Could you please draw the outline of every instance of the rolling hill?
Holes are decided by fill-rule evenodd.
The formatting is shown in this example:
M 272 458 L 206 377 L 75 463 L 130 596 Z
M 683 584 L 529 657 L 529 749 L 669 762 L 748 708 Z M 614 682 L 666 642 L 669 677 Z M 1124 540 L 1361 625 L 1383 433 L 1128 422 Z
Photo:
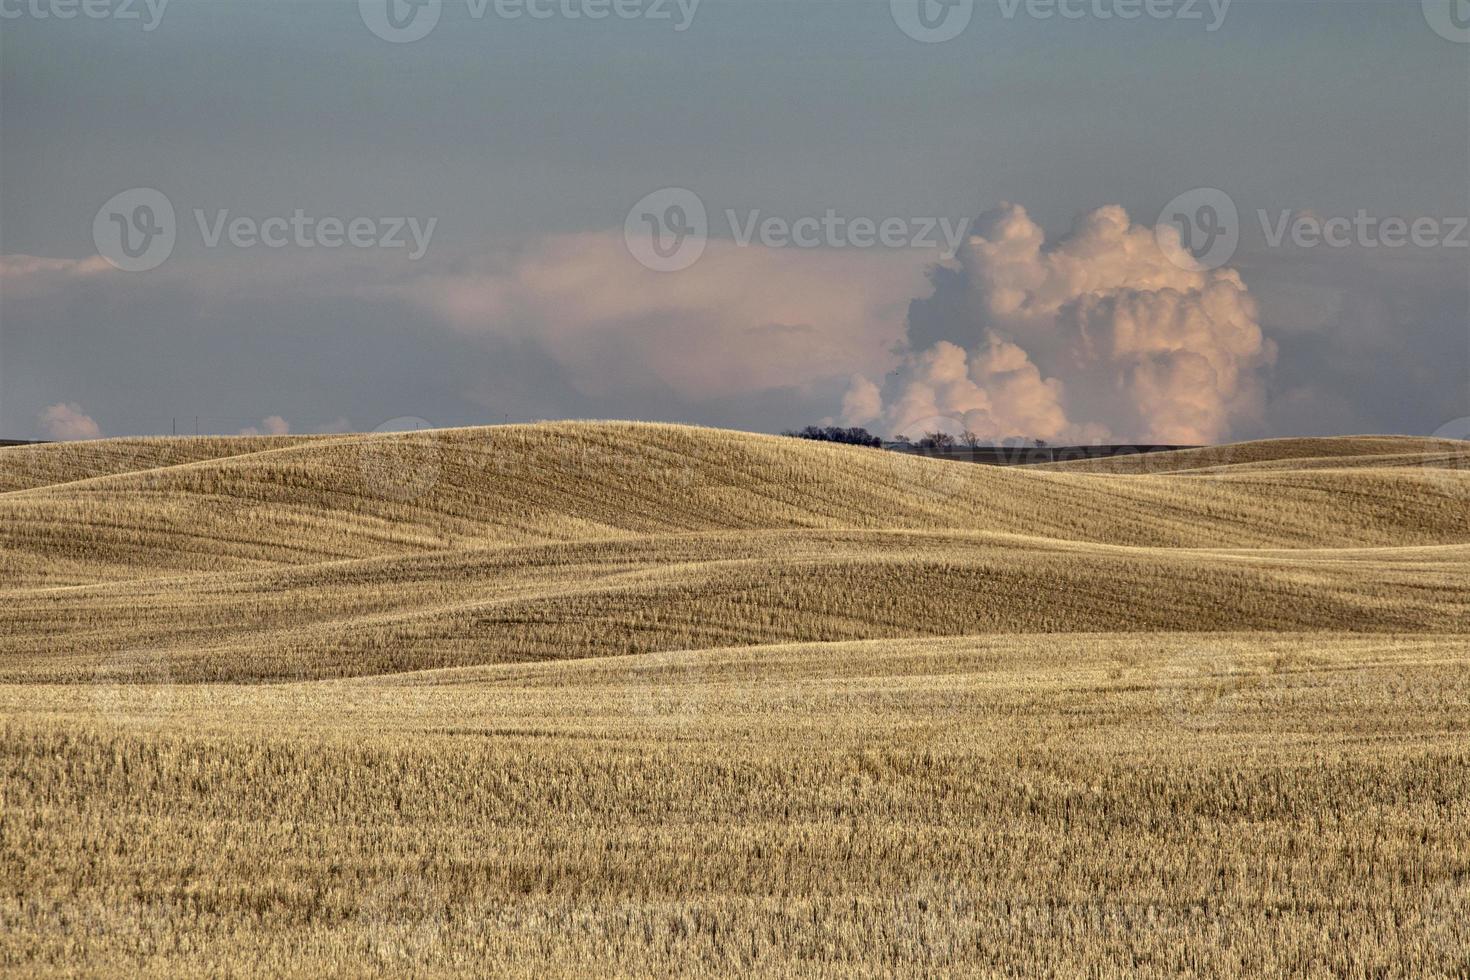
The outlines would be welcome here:
M 1053 466 L 997 468 L 798 440 L 667 425 L 587 422 L 371 435 L 113 440 L 0 448 L 0 968 L 30 975 L 902 975 L 1460 975 L 1470 958 L 1470 445 L 1384 437 L 1276 441 Z
M 1256 470 L 1260 458 L 1280 458 L 1281 446 L 1238 452 L 1243 462 L 1202 478 L 1168 471 L 1143 478 L 981 467 L 794 440 L 668 426 L 573 423 L 349 438 L 160 440 L 15 448 L 0 456 L 0 510 L 6 587 L 0 613 L 0 678 L 64 680 L 96 671 L 108 657 L 142 651 L 163 656 L 177 680 L 289 679 L 768 643 L 1008 633 L 1225 630 L 1459 631 L 1470 594 L 1470 472 L 1408 465 Z M 1383 459 L 1384 440 L 1301 442 L 1314 463 L 1332 448 L 1339 458 Z

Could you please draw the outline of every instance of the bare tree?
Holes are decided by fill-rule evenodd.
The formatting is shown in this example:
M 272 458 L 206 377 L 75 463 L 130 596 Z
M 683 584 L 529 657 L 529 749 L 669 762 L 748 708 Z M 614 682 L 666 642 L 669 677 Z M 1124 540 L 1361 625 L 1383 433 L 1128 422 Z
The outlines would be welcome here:
M 930 432 L 925 434 L 925 443 L 932 448 L 941 449 L 946 449 L 950 447 L 954 444 L 954 439 L 952 435 L 946 432 L 940 431 Z
M 967 447 L 973 450 L 979 446 L 981 439 L 978 433 L 970 429 L 966 429 L 961 433 L 960 438 L 961 442 Z

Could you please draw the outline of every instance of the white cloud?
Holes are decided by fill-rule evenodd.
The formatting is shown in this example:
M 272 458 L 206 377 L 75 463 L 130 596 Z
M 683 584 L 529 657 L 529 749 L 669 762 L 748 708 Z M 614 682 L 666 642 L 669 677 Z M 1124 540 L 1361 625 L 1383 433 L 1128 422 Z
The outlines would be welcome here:
M 80 260 L 41 257 L 22 254 L 0 255 L 0 287 L 8 297 L 30 296 L 50 291 L 67 283 L 110 271 L 113 267 L 99 255 Z
M 844 396 L 841 413 L 843 418 L 851 420 L 855 424 L 862 424 L 877 418 L 882 410 L 881 388 L 861 375 L 853 375 L 848 390 Z
M 55 440 L 76 440 L 97 439 L 103 437 L 100 428 L 92 418 L 84 413 L 80 406 L 74 403 L 60 403 L 49 406 L 43 410 L 39 417 L 41 428 L 48 438 Z
M 807 386 L 813 381 L 887 369 L 893 362 L 892 346 L 901 338 L 904 308 L 923 283 L 924 264 L 931 256 L 918 249 L 850 251 L 741 247 L 729 241 L 711 241 L 702 258 L 686 271 L 659 274 L 641 267 L 626 251 L 621 234 L 589 233 L 549 237 L 520 254 L 495 256 L 469 271 L 427 276 L 390 290 L 437 311 L 461 331 L 536 344 L 555 360 L 578 390 L 588 395 L 663 388 L 695 400 L 747 394 L 771 388 Z
M 279 415 L 272 415 L 263 419 L 259 427 L 251 426 L 241 429 L 239 434 L 243 436 L 276 435 L 284 435 L 290 433 L 290 424 Z
M 1150 228 L 1132 224 L 1121 207 L 1104 207 L 1082 217 L 1070 234 L 1049 247 L 1041 230 L 1019 206 L 1006 206 L 981 218 L 953 265 L 934 270 L 932 296 L 914 303 L 908 323 L 909 355 L 883 391 L 881 410 L 875 411 L 867 378 L 854 381 L 849 423 L 878 423 L 896 432 L 920 417 L 948 416 L 990 440 L 1021 436 L 1080 441 L 1121 440 L 1198 443 L 1218 441 L 1239 424 L 1259 424 L 1265 406 L 1262 370 L 1274 360 L 1274 345 L 1262 336 L 1256 306 L 1236 271 L 1184 269 L 1168 260 Z

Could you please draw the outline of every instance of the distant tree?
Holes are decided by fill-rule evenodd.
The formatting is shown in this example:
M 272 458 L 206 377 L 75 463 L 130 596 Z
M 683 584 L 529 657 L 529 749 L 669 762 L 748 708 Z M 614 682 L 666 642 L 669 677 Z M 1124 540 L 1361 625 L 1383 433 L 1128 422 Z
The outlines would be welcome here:
M 881 440 L 868 432 L 864 427 L 840 427 L 832 426 L 822 427 L 810 425 L 800 430 L 787 430 L 782 434 L 786 436 L 811 440 L 863 446 L 877 448 L 881 447 Z
M 948 433 L 940 431 L 926 433 L 924 439 L 920 445 L 924 448 L 929 448 L 941 450 L 948 449 L 954 444 L 954 437 Z
M 1047 441 L 1043 439 L 1035 439 L 1034 443 L 1037 448 L 1045 448 L 1049 445 Z
M 960 436 L 960 440 L 964 445 L 972 450 L 976 449 L 980 445 L 981 438 L 978 433 L 970 429 L 966 429 Z

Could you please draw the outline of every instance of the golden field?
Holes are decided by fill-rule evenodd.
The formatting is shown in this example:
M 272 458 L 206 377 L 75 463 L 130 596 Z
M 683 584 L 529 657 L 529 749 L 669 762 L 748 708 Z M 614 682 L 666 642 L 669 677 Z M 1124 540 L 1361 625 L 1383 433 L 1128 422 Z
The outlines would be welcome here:
M 1124 459 L 1007 470 L 763 436 L 644 424 L 563 423 L 369 436 L 120 440 L 0 449 L 0 744 L 0 969 L 17 975 L 1062 976 L 1465 976 L 1470 957 L 1470 446 L 1424 439 L 1281 440 Z

